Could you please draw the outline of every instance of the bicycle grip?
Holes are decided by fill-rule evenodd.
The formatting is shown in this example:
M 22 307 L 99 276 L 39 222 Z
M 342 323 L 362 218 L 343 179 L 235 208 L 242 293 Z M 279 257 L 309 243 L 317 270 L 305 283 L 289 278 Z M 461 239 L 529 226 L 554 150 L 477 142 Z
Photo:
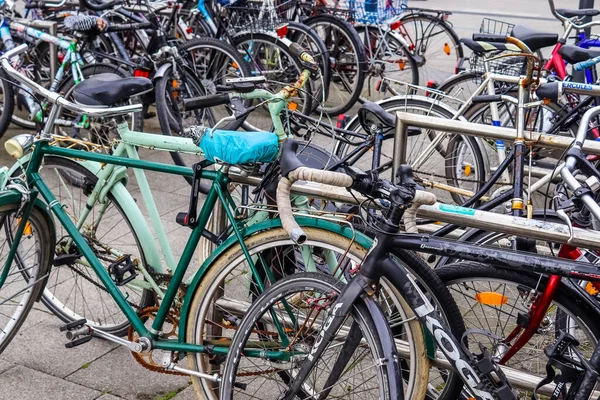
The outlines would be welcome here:
M 479 96 L 474 96 L 472 99 L 472 103 L 475 104 L 480 103 L 484 103 L 501 102 L 502 100 L 502 96 L 500 95 L 477 95 Z
M 480 33 L 474 33 L 472 37 L 473 41 L 479 41 L 491 43 L 506 43 L 507 41 L 508 36 L 506 35 L 499 35 Z
M 307 51 L 301 47 L 301 46 L 294 42 L 292 42 L 289 47 L 291 54 L 301 59 L 302 52 L 303 53 Z
M 581 71 L 585 69 L 589 68 L 599 63 L 600 63 L 600 56 L 584 61 L 574 64 L 573 68 L 577 71 Z
M 189 99 L 184 99 L 183 106 L 184 110 L 188 111 L 220 105 L 229 104 L 230 102 L 230 98 L 228 94 L 224 93 L 220 93 Z

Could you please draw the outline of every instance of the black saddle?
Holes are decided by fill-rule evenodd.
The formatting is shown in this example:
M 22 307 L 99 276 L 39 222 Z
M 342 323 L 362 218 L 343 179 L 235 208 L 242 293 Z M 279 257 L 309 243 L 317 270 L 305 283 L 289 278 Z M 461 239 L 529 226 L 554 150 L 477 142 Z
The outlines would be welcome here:
M 558 40 L 558 34 L 550 33 L 545 33 L 534 30 L 522 25 L 516 25 L 513 29 L 511 36 L 516 38 L 522 41 L 528 46 L 530 50 L 535 51 L 540 49 L 546 47 L 552 46 L 556 44 Z
M 585 49 L 575 46 L 566 45 L 560 48 L 558 52 L 568 63 L 573 64 L 587 60 L 593 58 L 600 56 L 600 51 L 596 50 Z
M 75 101 L 81 104 L 93 106 L 110 106 L 121 102 L 133 96 L 147 92 L 153 89 L 152 81 L 146 78 L 140 77 L 134 77 L 124 78 L 112 73 L 102 73 L 94 76 L 78 84 L 74 89 L 73 94 Z
M 358 112 L 358 118 L 361 125 L 365 131 L 369 132 L 370 127 L 372 124 L 376 124 L 381 128 L 394 128 L 396 124 L 396 117 L 386 111 L 378 104 L 371 102 L 365 102 L 360 108 Z
M 580 17 L 584 17 L 588 16 L 591 17 L 595 16 L 600 15 L 600 11 L 595 9 L 564 9 L 560 8 L 562 9 L 556 9 L 556 12 L 561 15 L 567 18 Z

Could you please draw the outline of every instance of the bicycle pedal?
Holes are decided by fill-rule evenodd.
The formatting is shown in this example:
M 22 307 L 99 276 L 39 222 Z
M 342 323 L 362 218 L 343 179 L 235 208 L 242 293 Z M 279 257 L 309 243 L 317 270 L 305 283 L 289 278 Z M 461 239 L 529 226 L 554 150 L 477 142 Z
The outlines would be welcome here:
M 65 344 L 65 347 L 68 348 L 72 348 L 86 343 L 92 340 L 92 336 L 90 335 L 88 335 L 75 340 L 69 342 Z
M 126 284 L 130 282 L 137 277 L 138 274 L 136 270 L 137 266 L 135 262 L 131 260 L 131 255 L 123 255 L 114 262 L 108 266 L 108 270 L 109 274 L 117 286 L 121 286 Z
M 62 332 L 79 328 L 87 324 L 87 320 L 85 319 L 79 319 L 81 320 L 74 321 L 70 323 L 63 325 L 58 329 Z

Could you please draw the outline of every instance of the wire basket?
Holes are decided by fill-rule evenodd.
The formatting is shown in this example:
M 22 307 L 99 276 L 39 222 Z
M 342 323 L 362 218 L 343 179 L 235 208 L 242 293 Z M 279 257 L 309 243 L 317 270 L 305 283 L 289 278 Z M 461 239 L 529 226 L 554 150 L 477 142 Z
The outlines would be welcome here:
M 479 33 L 491 34 L 500 35 L 506 35 L 511 33 L 515 25 L 510 23 L 498 20 L 487 18 L 483 18 L 480 28 Z
M 515 56 L 510 56 L 499 58 L 495 57 L 512 54 L 512 52 L 506 51 L 497 51 L 495 52 L 488 52 L 484 54 L 472 53 L 469 60 L 471 72 L 474 72 L 476 76 L 475 81 L 481 81 L 482 75 L 486 72 L 484 63 L 486 59 L 495 58 L 494 60 L 488 61 L 488 66 L 489 72 L 494 73 L 514 76 L 518 76 L 525 72 L 527 59 L 525 57 Z M 506 35 L 511 34 L 514 24 L 488 18 L 484 18 L 481 24 L 479 33 L 502 35 Z
M 348 16 L 350 20 L 358 23 L 371 25 L 376 24 L 381 24 L 402 14 L 407 6 L 407 0 L 317 0 L 316 7 L 329 10 L 335 13 L 340 13 Z
M 242 31 L 273 31 L 279 28 L 293 18 L 296 11 L 297 4 L 297 0 L 290 0 L 277 4 L 273 1 L 249 1 L 241 5 L 229 6 L 223 7 L 221 15 L 227 26 L 228 31 L 233 34 Z

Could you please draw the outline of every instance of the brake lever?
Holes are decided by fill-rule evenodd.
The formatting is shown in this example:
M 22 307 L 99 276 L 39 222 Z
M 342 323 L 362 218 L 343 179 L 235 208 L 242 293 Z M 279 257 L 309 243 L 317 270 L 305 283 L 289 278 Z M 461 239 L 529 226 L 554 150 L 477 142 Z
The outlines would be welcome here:
M 574 237 L 573 227 L 572 225 L 571 218 L 566 214 L 565 209 L 572 209 L 575 207 L 572 201 L 568 199 L 569 206 L 566 207 L 562 207 L 562 203 L 558 196 L 555 196 L 553 201 L 556 214 L 569 228 L 569 238 L 567 243 L 570 243 Z

